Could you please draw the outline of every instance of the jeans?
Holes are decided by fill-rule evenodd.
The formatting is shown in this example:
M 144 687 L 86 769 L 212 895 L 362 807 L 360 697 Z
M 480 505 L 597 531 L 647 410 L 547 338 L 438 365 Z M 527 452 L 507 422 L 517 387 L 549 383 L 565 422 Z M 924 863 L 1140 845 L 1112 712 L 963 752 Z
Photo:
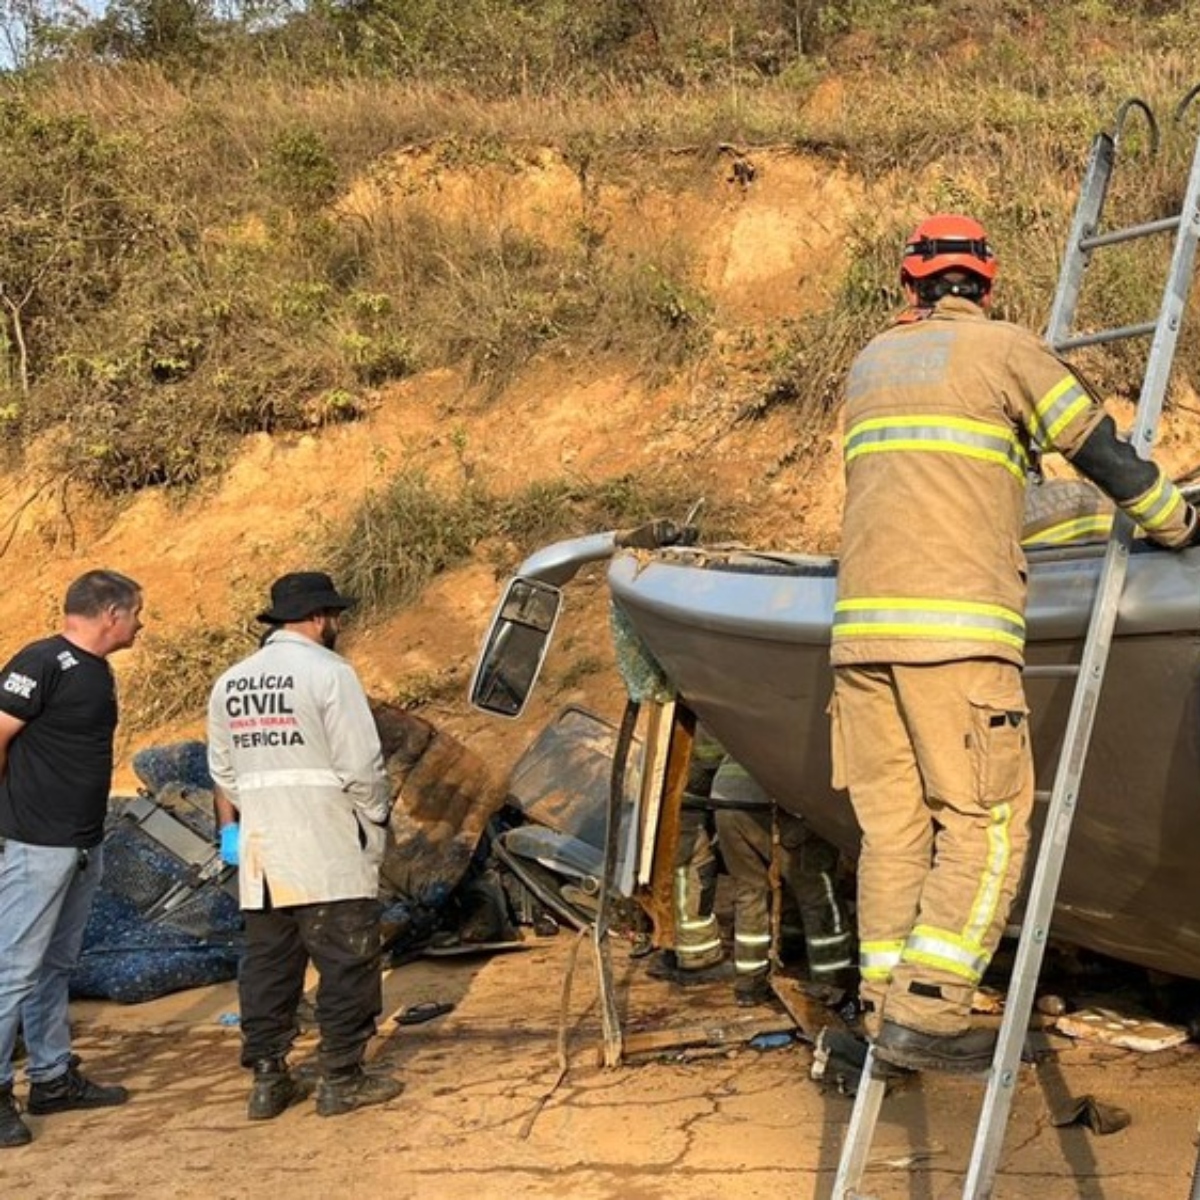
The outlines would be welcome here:
M 18 1030 L 22 1030 L 27 1052 L 26 1074 L 30 1082 L 44 1083 L 57 1078 L 67 1070 L 71 1053 L 68 1003 L 70 975 L 78 959 L 91 906 L 102 875 L 102 849 L 98 846 L 82 853 L 74 848 L 38 846 L 7 840 L 0 844 L 0 972 L 0 1087 L 13 1082 L 12 1059 Z

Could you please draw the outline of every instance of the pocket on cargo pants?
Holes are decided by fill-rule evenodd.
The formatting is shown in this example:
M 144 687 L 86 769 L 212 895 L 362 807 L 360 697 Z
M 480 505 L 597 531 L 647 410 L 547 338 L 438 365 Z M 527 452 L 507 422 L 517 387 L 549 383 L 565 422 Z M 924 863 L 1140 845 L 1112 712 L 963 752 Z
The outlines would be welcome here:
M 969 697 L 971 712 L 971 756 L 975 798 L 981 806 L 988 808 L 1008 802 L 1018 795 L 1025 785 L 1031 766 L 1029 739 L 1028 710 L 1020 691 L 1008 694 L 974 695 Z
M 846 774 L 845 736 L 840 711 L 839 699 L 835 690 L 831 695 L 826 710 L 830 723 L 831 787 L 836 790 L 845 790 L 848 786 Z

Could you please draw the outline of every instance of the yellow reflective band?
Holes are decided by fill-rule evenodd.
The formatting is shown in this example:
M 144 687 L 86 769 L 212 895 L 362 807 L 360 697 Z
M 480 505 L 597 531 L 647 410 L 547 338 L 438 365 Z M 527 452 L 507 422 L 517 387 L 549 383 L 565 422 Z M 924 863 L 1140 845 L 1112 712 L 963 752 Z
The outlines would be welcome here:
M 814 977 L 834 974 L 848 970 L 854 966 L 851 956 L 845 956 L 834 961 L 824 962 L 810 962 L 808 969 Z
M 821 948 L 849 943 L 851 937 L 849 930 L 829 936 L 806 938 L 806 943 L 809 948 Z
M 1003 803 L 990 810 L 990 822 L 987 830 L 988 854 L 979 882 L 979 886 L 971 906 L 963 936 L 963 945 L 976 947 L 981 944 L 995 920 L 1001 891 L 1011 860 L 1011 844 L 1010 835 L 1012 816 L 1012 804 Z
M 833 639 L 854 637 L 907 638 L 966 640 L 1009 645 L 1020 650 L 1024 644 L 1025 623 L 1020 613 L 1002 606 L 977 602 L 896 597 L 868 597 L 841 600 L 836 603 L 832 632 Z
M 720 937 L 704 941 L 688 942 L 680 942 L 676 947 L 677 957 L 681 958 L 696 956 L 720 948 L 721 944 Z
M 883 597 L 879 598 L 849 598 L 838 601 L 835 607 L 840 611 L 860 611 L 883 607 L 905 610 L 918 610 L 998 618 L 1024 628 L 1024 620 L 1021 614 L 1004 606 L 981 602 L 961 600 L 941 600 L 934 598 L 914 597 Z
M 894 968 L 899 962 L 905 944 L 903 940 L 877 942 L 861 942 L 859 950 L 859 964 L 861 978 L 870 981 L 888 981 Z
M 809 970 L 814 973 L 819 972 L 829 973 L 850 968 L 854 965 L 852 951 L 852 939 L 849 932 L 832 937 L 806 939 Z
M 1046 449 L 1052 447 L 1056 436 L 1073 420 L 1091 406 L 1092 400 L 1078 380 L 1069 373 L 1050 389 L 1035 406 L 1035 421 L 1038 427 L 1034 434 Z
M 751 934 L 738 932 L 735 936 L 735 942 L 740 945 L 744 944 L 758 946 L 768 944 L 771 939 L 769 933 L 759 934 Z
M 987 965 L 988 957 L 980 946 L 972 944 L 954 934 L 928 926 L 917 926 L 909 937 L 902 954 L 902 961 L 928 966 L 957 976 L 972 984 L 978 984 Z
M 844 928 L 841 911 L 834 882 L 831 876 L 825 872 L 821 872 L 819 876 L 827 915 L 834 938 L 850 937 L 850 931 Z M 807 939 L 810 946 L 823 944 L 827 939 Z
M 1096 514 L 1057 523 L 1041 531 L 1030 534 L 1022 540 L 1022 545 L 1029 547 L 1099 539 L 1107 536 L 1112 528 L 1112 515 Z
M 842 624 L 833 630 L 833 638 L 868 636 L 884 638 L 918 638 L 975 641 L 1008 645 L 1020 650 L 1024 645 L 1024 637 L 1003 633 L 966 630 L 959 626 L 908 625 L 894 624 L 861 624 Z
M 1148 492 L 1134 502 L 1122 506 L 1137 523 L 1147 530 L 1156 530 L 1168 523 L 1179 505 L 1183 503 L 1183 497 L 1180 491 L 1160 470 L 1158 481 Z
M 898 956 L 905 944 L 904 937 L 883 941 L 863 941 L 860 946 L 864 956 Z
M 1026 451 L 1011 429 L 980 421 L 933 414 L 929 415 L 867 419 L 853 426 L 844 437 L 844 457 L 847 464 L 864 454 L 899 452 L 931 452 L 953 454 L 1001 466 L 1024 484 L 1028 466 Z

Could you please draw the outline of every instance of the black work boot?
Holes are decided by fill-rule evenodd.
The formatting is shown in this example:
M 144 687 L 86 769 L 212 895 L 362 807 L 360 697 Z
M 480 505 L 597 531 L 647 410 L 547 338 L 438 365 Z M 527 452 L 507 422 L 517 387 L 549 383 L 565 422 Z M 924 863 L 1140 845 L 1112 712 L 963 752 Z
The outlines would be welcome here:
M 931 1070 L 962 1074 L 985 1072 L 990 1068 L 996 1045 L 997 1032 L 987 1029 L 969 1029 L 956 1034 L 932 1034 L 901 1025 L 884 1017 L 879 1035 L 874 1043 L 878 1058 L 895 1065 L 917 1070 Z
M 735 980 L 733 987 L 734 1001 L 740 1007 L 753 1007 L 774 1004 L 776 995 L 771 987 L 768 972 L 756 972 L 739 975 Z
M 32 1139 L 32 1133 L 21 1119 L 16 1101 L 13 1095 L 13 1087 L 11 1083 L 0 1086 L 0 1148 L 8 1148 L 28 1144 Z
M 73 1061 L 64 1074 L 46 1082 L 31 1083 L 28 1110 L 33 1115 L 48 1115 L 65 1111 L 116 1106 L 123 1104 L 129 1099 L 129 1093 L 124 1087 L 117 1085 L 106 1086 L 93 1083 L 84 1076 Z
M 359 1108 L 383 1103 L 396 1097 L 403 1091 L 404 1083 L 389 1076 L 367 1074 L 359 1065 L 344 1071 L 324 1075 L 318 1085 L 316 1095 L 316 1111 L 319 1116 L 327 1117 L 345 1114 Z
M 701 984 L 730 979 L 732 971 L 731 964 L 723 959 L 720 950 L 701 965 L 693 965 L 691 961 L 685 966 L 675 951 L 663 950 L 648 964 L 646 974 L 651 978 L 679 985 Z
M 290 1106 L 306 1098 L 311 1093 L 311 1086 L 296 1079 L 289 1071 L 284 1059 L 262 1059 L 254 1063 L 254 1081 L 248 1104 L 247 1115 L 249 1120 L 268 1120 L 278 1117 Z
M 853 1096 L 857 1094 L 866 1062 L 868 1043 L 853 1033 L 828 1026 L 820 1030 L 815 1044 L 810 1076 L 813 1080 L 825 1084 L 834 1084 L 842 1094 Z M 909 1070 L 889 1063 L 876 1056 L 872 1063 L 872 1077 L 884 1080 L 890 1090 L 893 1085 L 912 1074 Z

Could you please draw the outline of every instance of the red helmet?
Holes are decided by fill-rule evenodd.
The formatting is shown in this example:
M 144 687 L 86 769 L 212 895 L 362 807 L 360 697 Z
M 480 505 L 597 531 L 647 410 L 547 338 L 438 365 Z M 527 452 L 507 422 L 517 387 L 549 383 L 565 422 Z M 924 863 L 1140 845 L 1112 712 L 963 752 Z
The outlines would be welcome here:
M 937 214 L 926 219 L 917 225 L 906 243 L 901 268 L 902 283 L 925 278 L 956 268 L 973 273 L 990 285 L 997 275 L 997 265 L 984 228 L 971 217 L 953 214 Z

